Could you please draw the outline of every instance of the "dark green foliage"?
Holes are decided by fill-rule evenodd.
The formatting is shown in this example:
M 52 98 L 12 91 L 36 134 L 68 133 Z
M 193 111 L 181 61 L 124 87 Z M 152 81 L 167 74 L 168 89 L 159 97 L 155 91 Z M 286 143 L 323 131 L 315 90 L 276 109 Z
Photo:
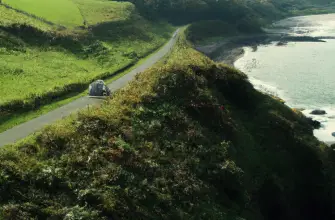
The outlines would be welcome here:
M 229 24 L 223 21 L 217 20 L 214 20 L 210 21 L 201 21 L 193 24 L 188 27 L 187 32 L 187 37 L 190 41 L 195 42 L 211 37 L 222 36 L 232 36 L 238 34 L 238 33 L 235 26 L 231 24 Z
M 228 23 L 224 21 L 218 20 L 206 20 L 194 23 L 187 28 L 187 39 L 194 43 L 214 37 L 231 37 L 236 36 L 241 34 L 245 34 L 262 33 L 262 31 L 258 22 L 258 21 L 252 18 L 246 18 L 238 20 L 235 24 Z
M 237 0 L 239 1 L 231 0 L 178 0 L 155 0 L 151 1 L 135 0 L 130 0 L 130 2 L 134 3 L 139 11 L 145 16 L 151 19 L 163 18 L 168 20 L 173 23 L 182 24 L 204 20 L 222 20 L 234 24 L 234 23 L 244 19 L 259 19 L 272 20 L 281 18 L 286 12 L 280 8 L 276 8 L 272 2 L 273 1 L 257 1 Z
M 174 24 L 185 24 L 207 20 L 223 21 L 237 27 L 237 29 L 243 32 L 252 32 L 259 31 L 260 27 L 271 22 L 291 15 L 302 14 L 310 14 L 334 11 L 326 8 L 334 4 L 334 0 L 324 0 L 320 1 L 314 0 L 267 0 L 263 1 L 257 0 L 177 0 L 153 0 L 149 1 L 143 0 L 118 0 L 121 1 L 129 1 L 135 4 L 140 13 L 147 18 L 152 20 L 165 19 Z M 212 29 L 216 28 L 220 29 L 221 25 L 220 23 L 210 23 L 206 32 L 210 33 Z M 217 31 L 213 34 L 219 34 Z M 200 36 L 203 33 L 199 32 Z

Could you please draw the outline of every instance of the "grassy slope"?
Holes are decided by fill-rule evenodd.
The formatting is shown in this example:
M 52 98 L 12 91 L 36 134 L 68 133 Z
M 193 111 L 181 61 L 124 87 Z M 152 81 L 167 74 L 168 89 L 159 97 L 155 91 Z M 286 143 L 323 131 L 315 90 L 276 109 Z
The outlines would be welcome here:
M 137 61 L 163 44 L 170 36 L 172 29 L 169 25 L 161 23 L 150 23 L 139 16 L 134 10 L 134 6 L 129 3 L 122 3 L 99 0 L 93 0 L 75 1 L 87 21 L 88 30 L 70 30 L 56 31 L 57 27 L 48 25 L 40 21 L 6 8 L 0 5 L 1 20 L 0 25 L 0 36 L 2 40 L 0 44 L 0 108 L 3 109 L 0 118 L 1 124 L 11 119 L 17 112 L 28 111 L 36 108 L 72 91 L 82 91 L 90 81 L 96 78 L 105 77 L 120 69 Z
M 9 10 L 5 7 L 0 5 L 0 14 L 1 18 L 0 23 L 1 27 L 5 27 L 10 26 L 16 24 L 25 24 L 36 27 L 37 28 L 44 31 L 50 31 L 52 30 L 52 26 L 49 25 L 44 23 L 44 22 L 37 20 L 28 16 L 20 14 L 12 10 Z
M 82 111 L 78 116 L 69 118 L 47 128 L 35 136 L 20 144 L 3 148 L 0 154 L 0 212 L 3 218 L 26 219 L 37 216 L 42 219 L 52 216 L 57 219 L 65 217 L 75 219 L 176 219 L 331 219 L 331 199 L 328 170 L 335 156 L 312 136 L 312 128 L 303 116 L 295 113 L 283 104 L 254 90 L 244 74 L 220 64 L 215 63 L 189 47 L 182 36 L 169 59 L 142 74 L 127 87 L 116 93 L 114 97 L 101 107 Z M 222 112 L 217 105 L 225 106 Z M 203 102 L 207 107 L 197 106 Z
M 72 0 L 3 0 L 3 4 L 4 3 L 12 7 L 29 13 L 45 19 L 51 22 L 69 27 L 73 27 L 83 25 L 83 19 L 77 6 Z
M 60 97 L 56 99 L 51 103 L 47 105 L 44 105 L 36 109 L 29 111 L 20 112 L 20 111 L 15 113 L 4 115 L 0 118 L 0 132 L 2 132 L 15 126 L 28 121 L 39 116 L 57 108 L 69 103 L 76 99 L 87 95 L 87 91 L 85 89 L 85 91 L 78 94 L 79 93 L 70 93 L 67 95 Z M 139 60 L 136 64 L 129 68 L 119 73 L 114 76 L 108 77 L 104 82 L 109 83 L 121 77 L 140 65 L 147 59 L 154 54 L 151 54 L 144 58 Z
M 75 3 L 82 13 L 82 15 L 88 24 L 89 25 L 94 25 L 105 22 L 118 21 L 126 21 L 130 17 L 133 10 L 134 10 L 133 5 L 128 3 L 124 3 L 101 0 L 75 0 L 71 0 Z

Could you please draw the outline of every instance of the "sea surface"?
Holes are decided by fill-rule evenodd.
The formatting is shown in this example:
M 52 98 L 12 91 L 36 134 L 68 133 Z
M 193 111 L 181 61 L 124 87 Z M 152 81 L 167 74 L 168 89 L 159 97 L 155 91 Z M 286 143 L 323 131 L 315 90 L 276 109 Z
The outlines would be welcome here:
M 271 41 L 266 44 L 257 45 L 257 49 L 249 47 L 244 47 L 245 53 L 241 58 L 234 62 L 234 66 L 247 74 L 250 80 L 256 88 L 276 95 L 285 100 L 287 105 L 293 108 L 304 108 L 303 114 L 321 122 L 322 126 L 320 129 L 314 130 L 314 135 L 320 140 L 329 143 L 335 143 L 335 137 L 331 135 L 335 130 L 335 14 L 328 14 L 326 15 L 315 15 L 289 18 L 275 23 L 270 27 L 265 29 L 268 33 L 274 33 L 285 36 L 301 37 L 304 36 L 315 37 L 323 42 L 301 41 L 285 41 L 280 47 L 278 44 L 281 40 L 277 37 L 275 41 Z M 322 109 L 326 111 L 326 115 L 316 116 L 309 114 L 313 109 Z

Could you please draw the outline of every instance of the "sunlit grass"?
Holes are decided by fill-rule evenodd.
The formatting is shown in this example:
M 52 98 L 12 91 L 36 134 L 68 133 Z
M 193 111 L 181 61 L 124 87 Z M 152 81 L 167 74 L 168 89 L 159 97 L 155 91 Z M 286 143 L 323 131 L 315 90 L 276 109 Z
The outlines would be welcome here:
M 0 103 L 4 103 L 13 100 L 28 98 L 31 94 L 39 94 L 63 85 L 87 80 L 100 74 L 107 69 L 99 66 L 98 62 L 91 60 L 82 60 L 77 58 L 73 55 L 55 51 L 42 51 L 30 49 L 25 53 L 13 53 L 5 54 L 0 52 L 0 79 L 0 91 L 1 95 L 0 99 Z M 119 66 L 115 65 L 112 69 L 116 70 Z
M 4 3 L 12 7 L 40 17 L 56 24 L 70 26 L 70 27 L 83 25 L 83 19 L 77 6 L 73 1 L 69 0 L 3 0 Z
M 118 21 L 124 21 L 130 18 L 133 13 L 135 9 L 134 5 L 128 2 L 120 2 L 104 0 L 73 0 L 74 3 L 76 3 L 88 25 L 94 25 L 105 22 Z
M 2 5 L 0 5 L 0 26 L 9 26 L 15 24 L 26 24 L 32 26 L 33 26 L 42 30 L 49 31 L 47 30 L 52 30 L 53 27 L 43 22 L 36 19 L 30 17 L 26 15 L 18 13 L 12 10 L 7 9 L 7 8 Z

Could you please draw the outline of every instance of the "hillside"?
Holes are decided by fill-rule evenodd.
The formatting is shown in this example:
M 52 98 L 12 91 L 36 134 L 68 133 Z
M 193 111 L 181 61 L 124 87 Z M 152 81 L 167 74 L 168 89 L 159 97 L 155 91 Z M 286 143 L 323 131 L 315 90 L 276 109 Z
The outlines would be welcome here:
M 136 80 L 118 92 L 101 107 L 82 111 L 78 114 L 49 127 L 18 145 L 1 149 L 0 158 L 0 216 L 5 219 L 195 219 L 289 219 L 302 220 L 314 219 L 327 220 L 332 219 L 332 189 L 334 152 L 313 138 L 311 123 L 301 114 L 296 113 L 280 102 L 255 90 L 243 73 L 212 61 L 192 49 L 182 34 L 171 55 L 159 64 L 138 76 Z
M 60 1 L 56 0 L 44 1 L 23 1 L 19 0 L 13 1 L 4 1 L 0 8 L 0 112 L 0 130 L 3 130 L 12 119 L 18 117 L 17 113 L 25 113 L 60 99 L 70 93 L 77 94 L 85 90 L 90 82 L 97 78 L 107 78 L 129 67 L 161 46 L 170 38 L 174 28 L 163 22 L 151 22 L 141 17 L 132 3 L 123 3 L 104 0 L 86 0 Z M 71 18 L 80 10 L 81 21 Z M 72 5 L 70 8 L 65 2 Z M 63 6 L 67 10 L 62 10 Z

